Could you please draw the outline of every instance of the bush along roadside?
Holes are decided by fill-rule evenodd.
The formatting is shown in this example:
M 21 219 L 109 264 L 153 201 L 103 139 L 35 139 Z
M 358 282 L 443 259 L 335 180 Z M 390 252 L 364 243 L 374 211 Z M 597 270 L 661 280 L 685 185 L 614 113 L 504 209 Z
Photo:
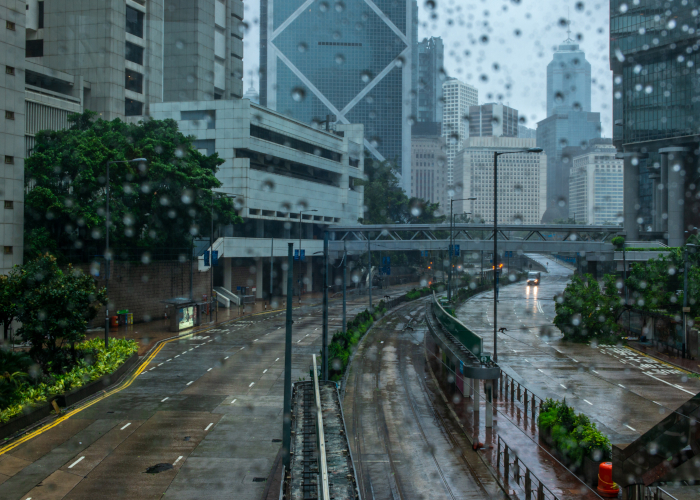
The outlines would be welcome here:
M 13 417 L 31 410 L 32 405 L 45 402 L 50 397 L 66 393 L 114 371 L 126 361 L 138 348 L 136 341 L 123 339 L 111 339 L 109 349 L 105 351 L 104 340 L 94 339 L 75 345 L 79 360 L 70 370 L 63 373 L 42 373 L 26 354 L 0 351 L 0 424 L 7 422 Z
M 588 417 L 581 413 L 577 415 L 572 407 L 568 406 L 565 401 L 547 399 L 542 405 L 538 419 L 540 434 L 547 443 L 558 451 L 568 465 L 579 469 L 583 467 L 585 457 L 596 463 L 611 460 L 611 444 L 609 438 L 597 430 L 596 424 L 592 423 Z

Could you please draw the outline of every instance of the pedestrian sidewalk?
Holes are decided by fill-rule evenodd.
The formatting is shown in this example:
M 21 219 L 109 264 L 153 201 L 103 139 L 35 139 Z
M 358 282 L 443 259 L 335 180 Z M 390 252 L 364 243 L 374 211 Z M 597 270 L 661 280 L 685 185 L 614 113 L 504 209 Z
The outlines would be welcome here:
M 207 317 L 203 316 L 202 325 L 178 332 L 169 331 L 169 319 L 160 319 L 145 323 L 140 323 L 110 328 L 109 338 L 129 339 L 137 341 L 139 347 L 137 355 L 141 356 L 148 352 L 156 343 L 162 340 L 203 330 L 207 330 L 218 325 L 245 318 L 274 311 L 285 311 L 287 302 L 287 296 L 273 297 L 272 301 L 266 300 L 260 300 L 240 307 L 236 306 L 229 309 L 219 306 L 218 311 L 214 311 L 212 321 Z M 322 304 L 323 296 L 321 292 L 303 294 L 300 302 L 299 296 L 293 296 L 292 308 L 316 306 Z M 386 294 L 395 294 L 395 292 L 418 284 L 403 284 L 380 289 L 373 288 L 373 303 L 378 303 Z M 91 330 L 86 334 L 86 339 L 104 338 L 104 328 Z M 358 295 L 353 293 L 348 295 L 348 300 L 355 301 L 363 299 L 368 302 L 368 294 Z M 331 303 L 342 300 L 342 295 L 334 294 L 330 299 Z

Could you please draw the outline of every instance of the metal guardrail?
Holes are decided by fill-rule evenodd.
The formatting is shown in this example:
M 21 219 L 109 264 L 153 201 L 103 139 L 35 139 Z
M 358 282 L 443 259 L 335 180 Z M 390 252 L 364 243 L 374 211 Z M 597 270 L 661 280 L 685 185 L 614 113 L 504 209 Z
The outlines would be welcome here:
M 539 397 L 501 370 L 499 389 L 500 396 L 505 396 L 506 402 L 510 398 L 511 403 L 517 401 L 523 404 L 525 419 L 528 415 L 528 405 L 530 408 L 530 417 L 536 422 L 536 417 L 538 416 L 544 401 Z
M 526 500 L 543 500 L 548 499 L 555 500 L 559 500 L 557 496 L 536 476 L 531 472 L 527 466 L 507 444 L 500 436 L 498 436 L 497 447 L 496 471 L 503 476 L 504 485 L 507 485 L 511 479 L 524 491 Z
M 647 487 L 644 492 L 644 500 L 679 500 L 678 498 L 672 495 L 657 485 L 653 490 L 652 487 Z
M 317 438 L 318 442 L 317 444 L 319 453 L 319 471 L 321 500 L 330 500 L 330 495 L 328 477 L 328 470 L 326 458 L 325 438 L 323 428 L 323 419 L 318 378 L 318 372 L 316 359 L 316 355 L 313 353 L 313 370 L 314 388 L 316 407 Z
M 433 296 L 434 312 L 439 322 L 444 326 L 447 331 L 453 335 L 471 352 L 478 357 L 483 353 L 483 339 L 468 328 L 461 322 L 445 311 L 437 298 L 434 291 Z

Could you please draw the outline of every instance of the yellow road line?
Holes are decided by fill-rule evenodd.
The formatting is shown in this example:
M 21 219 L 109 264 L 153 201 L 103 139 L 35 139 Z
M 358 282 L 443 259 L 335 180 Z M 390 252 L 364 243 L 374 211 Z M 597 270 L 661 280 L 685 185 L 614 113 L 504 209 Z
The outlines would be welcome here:
M 670 367 L 678 371 L 688 374 L 692 374 L 696 375 L 695 373 L 685 369 L 678 367 L 678 366 L 655 357 L 647 354 L 643 352 L 629 346 L 624 346 L 628 349 L 643 356 Z

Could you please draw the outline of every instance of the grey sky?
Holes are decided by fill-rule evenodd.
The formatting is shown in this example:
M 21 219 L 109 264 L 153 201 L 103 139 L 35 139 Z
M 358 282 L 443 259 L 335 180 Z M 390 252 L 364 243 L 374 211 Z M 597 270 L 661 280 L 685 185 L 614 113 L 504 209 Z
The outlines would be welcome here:
M 580 37 L 580 44 L 592 66 L 593 87 L 592 92 L 592 111 L 600 111 L 604 136 L 610 137 L 612 116 L 612 75 L 609 68 L 609 1 L 603 0 L 435 0 L 436 7 L 433 11 L 425 0 L 419 0 L 419 39 L 431 36 L 442 36 L 445 46 L 445 63 L 447 74 L 478 87 L 480 102 L 502 101 L 519 110 L 521 116 L 526 116 L 528 127 L 535 128 L 536 122 L 546 117 L 546 66 L 551 61 L 554 48 L 567 37 L 565 19 L 570 15 L 572 38 Z M 258 89 L 259 47 L 259 0 L 244 0 L 246 21 L 249 27 L 244 37 L 244 69 L 246 76 L 243 89 L 248 89 L 252 77 Z

